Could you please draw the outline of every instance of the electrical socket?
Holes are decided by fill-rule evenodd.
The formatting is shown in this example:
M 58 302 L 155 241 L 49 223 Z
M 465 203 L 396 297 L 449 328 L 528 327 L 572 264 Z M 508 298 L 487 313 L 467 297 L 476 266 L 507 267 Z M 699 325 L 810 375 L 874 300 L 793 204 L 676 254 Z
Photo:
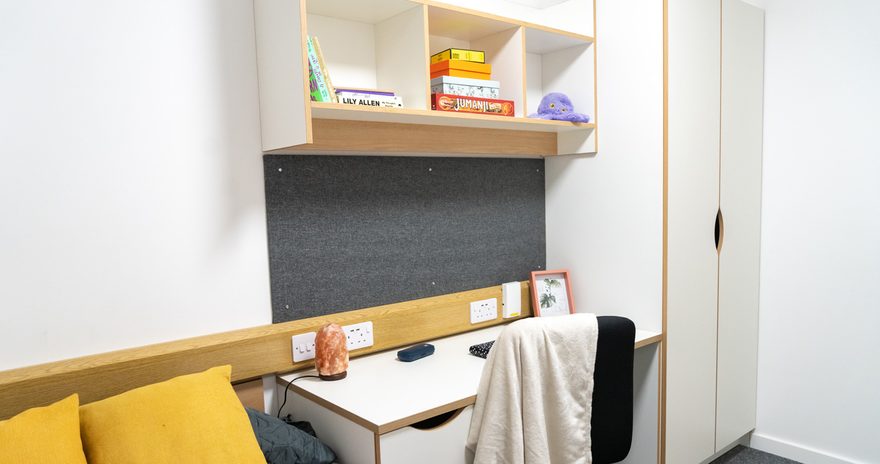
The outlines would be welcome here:
M 349 352 L 359 349 L 369 347 L 374 344 L 373 329 L 373 325 L 371 321 L 367 321 L 361 323 L 344 326 L 342 327 L 347 336 L 347 348 Z
M 476 324 L 497 319 L 498 315 L 497 298 L 491 298 L 485 300 L 475 301 L 470 303 L 470 320 L 471 324 Z
M 315 344 L 316 332 L 310 332 L 308 333 L 300 334 L 292 336 L 292 343 L 293 361 L 295 362 L 306 361 L 315 357 Z
M 346 342 L 348 351 L 352 351 L 374 345 L 373 330 L 373 326 L 371 320 L 366 322 L 344 326 L 342 328 L 346 335 Z M 316 331 L 292 336 L 292 344 L 293 362 L 299 362 L 309 360 L 315 358 L 315 347 Z

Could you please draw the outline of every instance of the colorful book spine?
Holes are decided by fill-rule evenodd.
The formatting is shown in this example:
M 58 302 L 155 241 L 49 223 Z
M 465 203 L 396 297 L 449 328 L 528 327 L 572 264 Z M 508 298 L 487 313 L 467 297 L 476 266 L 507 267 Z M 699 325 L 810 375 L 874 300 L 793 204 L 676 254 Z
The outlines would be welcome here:
M 502 100 L 463 96 L 444 94 L 432 94 L 432 110 L 453 112 L 498 115 L 511 117 L 514 116 L 514 102 L 510 100 Z
M 398 96 L 386 96 L 363 94 L 357 94 L 342 93 L 338 94 L 339 102 L 343 104 L 364 106 L 381 107 L 403 107 L 402 97 Z
M 327 102 L 331 102 L 332 100 L 323 75 L 311 37 L 307 37 L 307 51 L 308 59 L 311 70 L 314 74 L 321 99 L 316 101 Z
M 317 82 L 316 77 L 313 71 L 311 64 L 309 62 L 309 89 L 310 97 L 311 101 L 321 101 L 321 94 Z
M 319 42 L 317 36 L 312 37 L 313 44 L 319 65 L 320 65 L 330 99 L 333 102 L 338 102 L 335 91 L 328 68 L 325 63 Z

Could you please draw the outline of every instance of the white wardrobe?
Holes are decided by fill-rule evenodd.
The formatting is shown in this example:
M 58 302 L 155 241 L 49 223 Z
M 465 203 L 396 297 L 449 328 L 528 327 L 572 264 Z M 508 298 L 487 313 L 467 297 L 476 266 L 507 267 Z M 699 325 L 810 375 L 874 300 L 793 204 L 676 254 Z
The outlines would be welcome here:
M 763 10 L 739 0 L 668 0 L 668 46 L 667 162 L 668 169 L 666 327 L 666 464 L 693 464 L 703 462 L 755 429 L 759 289 L 763 90 Z

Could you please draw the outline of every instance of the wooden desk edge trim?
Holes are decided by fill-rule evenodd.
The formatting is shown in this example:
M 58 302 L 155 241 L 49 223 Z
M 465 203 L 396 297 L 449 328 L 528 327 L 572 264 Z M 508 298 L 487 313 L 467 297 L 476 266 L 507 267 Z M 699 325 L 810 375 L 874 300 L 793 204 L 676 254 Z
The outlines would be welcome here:
M 290 387 L 295 393 L 313 402 L 370 430 L 378 434 L 380 429 L 380 426 L 356 414 L 304 389 L 298 385 L 292 384 Z M 278 385 L 285 386 L 289 383 L 278 376 L 277 381 Z
M 380 435 L 397 430 L 441 414 L 459 409 L 475 404 L 476 395 L 471 396 L 432 408 L 406 417 L 382 424 L 377 424 L 358 415 L 294 384 L 290 387 L 295 393 L 331 411 L 356 423 L 378 435 Z M 288 382 L 278 375 L 276 383 L 284 388 Z
M 476 398 L 476 394 L 444 405 L 433 408 L 411 416 L 387 423 L 379 427 L 378 434 L 384 434 L 422 421 L 438 415 L 470 406 L 475 404 Z
M 658 333 L 642 340 L 636 340 L 634 347 L 634 349 L 639 349 L 643 347 L 661 342 L 663 338 L 663 333 Z

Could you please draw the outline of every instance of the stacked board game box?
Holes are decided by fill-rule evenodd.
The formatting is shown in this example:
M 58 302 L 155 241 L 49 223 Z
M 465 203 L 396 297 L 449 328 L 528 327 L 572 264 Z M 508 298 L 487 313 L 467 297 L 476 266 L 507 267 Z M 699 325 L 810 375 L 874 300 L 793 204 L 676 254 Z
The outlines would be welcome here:
M 432 110 L 514 116 L 514 101 L 500 99 L 500 82 L 491 80 L 492 65 L 485 62 L 485 51 L 452 48 L 442 51 L 431 56 L 430 72 L 431 78 Z
M 469 78 L 489 80 L 491 77 L 491 64 L 479 63 L 463 60 L 443 60 L 430 65 L 431 79 L 441 76 L 448 76 Z
M 514 117 L 514 102 L 509 100 L 503 100 L 445 94 L 438 94 L 432 94 L 432 109 L 440 111 L 468 113 L 496 115 Z
M 463 49 L 451 48 L 435 54 L 431 56 L 431 65 L 446 60 L 461 60 L 479 63 L 485 63 L 485 52 L 483 51 Z
M 431 93 L 439 93 L 486 98 L 497 99 L 500 97 L 500 83 L 497 81 L 455 77 L 449 76 L 442 76 L 431 79 Z

